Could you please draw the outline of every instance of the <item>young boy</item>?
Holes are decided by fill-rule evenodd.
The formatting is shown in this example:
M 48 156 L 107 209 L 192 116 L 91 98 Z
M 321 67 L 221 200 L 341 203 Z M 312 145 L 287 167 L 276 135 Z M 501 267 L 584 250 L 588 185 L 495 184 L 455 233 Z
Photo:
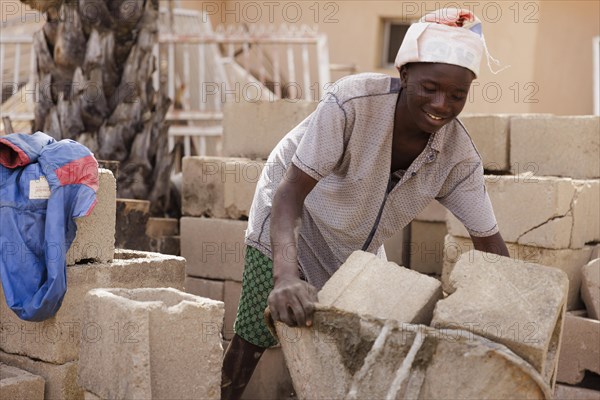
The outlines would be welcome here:
M 410 27 L 399 51 L 395 64 L 400 74 L 399 79 L 380 74 L 359 74 L 339 80 L 321 101 L 316 111 L 284 137 L 271 154 L 258 184 L 252 205 L 246 237 L 247 251 L 242 293 L 235 326 L 235 334 L 226 352 L 223 366 L 222 399 L 239 399 L 264 349 L 277 343 L 264 324 L 263 311 L 268 305 L 274 318 L 292 326 L 311 326 L 317 292 L 353 251 L 362 250 L 383 255 L 382 243 L 410 222 L 435 198 L 461 220 L 469 232 L 477 250 L 508 256 L 508 250 L 498 230 L 491 204 L 484 185 L 482 161 L 464 127 L 456 118 L 464 107 L 472 80 L 477 76 L 484 47 L 480 21 L 467 10 L 443 9 L 427 15 Z

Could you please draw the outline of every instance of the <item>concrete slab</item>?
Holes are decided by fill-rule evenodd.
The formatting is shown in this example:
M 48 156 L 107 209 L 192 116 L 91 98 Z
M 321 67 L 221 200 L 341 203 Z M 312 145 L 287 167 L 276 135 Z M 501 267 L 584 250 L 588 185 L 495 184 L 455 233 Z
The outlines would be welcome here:
M 541 376 L 533 367 L 502 345 L 492 342 L 466 331 L 454 330 L 439 330 L 420 325 L 405 324 L 392 320 L 386 321 L 319 306 L 315 314 L 313 328 L 290 328 L 281 323 L 276 324 L 276 329 L 294 385 L 295 390 L 299 399 L 360 399 L 407 398 L 440 399 L 473 398 L 481 399 L 522 398 L 552 399 L 552 392 Z
M 482 158 L 484 163 L 484 169 L 491 171 L 510 171 L 509 149 L 510 139 L 510 126 L 511 114 L 464 114 L 459 118 L 466 128 Z
M 224 301 L 224 282 L 216 280 L 211 280 L 186 276 L 184 283 L 184 287 L 186 292 L 197 296 L 204 297 L 215 300 Z
M 225 305 L 221 302 L 196 296 L 170 288 L 146 288 L 142 289 L 93 289 L 86 295 L 84 303 L 85 323 L 109 329 L 116 327 L 118 336 L 104 335 L 93 341 L 82 341 L 78 372 L 78 382 L 80 386 L 102 398 L 186 398 L 219 399 L 223 351 L 221 333 Z
M 97 202 L 91 214 L 88 216 L 76 219 L 77 231 L 76 236 L 66 256 L 67 261 L 67 265 L 73 265 L 83 260 L 92 260 L 96 262 L 108 262 L 112 260 L 114 255 L 115 247 L 116 201 L 116 181 L 111 171 L 104 169 L 99 169 L 99 187 L 97 193 Z
M 587 312 L 590 318 L 598 320 L 600 319 L 600 259 L 593 260 L 582 268 L 582 284 L 581 291 L 582 299 L 585 304 Z
M 502 235 L 505 241 L 531 246 L 555 249 L 582 248 L 587 243 L 600 241 L 600 216 L 597 205 L 600 201 L 600 180 L 574 180 L 569 178 L 535 177 L 529 174 L 511 176 L 488 175 L 485 177 L 486 185 Z M 449 213 L 447 221 L 449 233 L 454 236 L 470 237 L 461 222 Z
M 403 322 L 428 324 L 431 320 L 432 312 L 436 302 L 442 298 L 441 283 L 435 279 L 389 262 L 385 261 L 370 253 L 359 251 L 355 251 L 327 282 L 318 294 L 319 302 L 324 305 L 359 314 L 392 319 Z
M 567 302 L 567 310 L 575 310 L 583 307 L 580 297 L 580 291 L 582 276 L 581 272 L 583 266 L 589 262 L 598 246 L 585 246 L 580 249 L 548 249 L 507 242 L 507 247 L 512 258 L 556 268 L 566 273 L 569 279 L 569 290 Z M 448 235 L 445 237 L 444 253 L 444 263 L 442 271 L 442 286 L 445 291 L 449 291 L 448 286 L 449 277 L 455 264 L 459 259 L 462 254 L 475 249 L 470 239 Z
M 265 162 L 241 158 L 209 157 L 185 157 L 183 163 L 182 213 L 186 216 L 239 219 L 248 215 L 254 192 Z
M 600 321 L 590 319 L 573 315 L 569 313 L 566 316 L 564 325 L 558 369 L 557 381 L 560 382 L 574 385 L 580 383 L 583 379 L 586 371 L 590 371 L 596 374 L 600 374 Z
M 410 237 L 409 249 L 410 269 L 422 273 L 440 275 L 442 274 L 444 251 L 444 242 L 447 231 L 446 222 L 436 222 L 416 221 L 411 221 L 410 228 L 411 232 Z
M 2 323 L 0 350 L 10 353 L 23 355 L 39 360 L 56 364 L 64 364 L 78 359 L 81 338 L 92 340 L 98 333 L 95 325 L 85 325 L 83 321 L 82 300 L 89 290 L 101 287 L 107 288 L 114 287 L 128 288 L 151 287 L 173 287 L 182 290 L 185 274 L 185 262 L 183 258 L 159 254 L 128 250 L 117 250 L 113 261 L 109 263 L 82 264 L 67 268 L 68 289 L 60 309 L 55 316 L 43 322 L 29 322 L 20 320 L 6 305 L 1 286 L 0 289 L 0 319 Z M 111 334 L 107 330 L 104 334 Z
M 77 384 L 77 362 L 68 362 L 64 364 L 54 364 L 32 359 L 25 356 L 10 354 L 0 351 L 0 362 L 13 366 L 39 376 L 43 378 L 45 382 L 44 391 L 44 399 L 49 400 L 83 400 L 83 391 Z
M 556 269 L 536 264 L 476 251 L 471 251 L 461 256 L 449 277 L 448 288 L 449 296 L 436 304 L 431 326 L 438 328 L 456 328 L 465 329 L 494 341 L 505 345 L 533 366 L 553 388 L 555 380 L 562 327 L 566 306 L 568 287 L 568 279 L 565 273 Z
M 599 178 L 600 174 L 600 137 L 598 133 L 600 129 L 600 116 L 539 116 L 533 117 L 512 117 L 510 126 L 511 136 L 510 156 L 512 165 L 526 171 L 534 169 L 536 175 L 545 176 L 560 176 L 584 179 Z M 552 146 L 540 146 L 540 143 L 552 143 Z
M 186 272 L 188 276 L 221 280 L 233 280 L 241 283 L 244 265 L 245 249 L 244 239 L 248 221 L 239 221 L 211 218 L 201 218 L 183 217 L 180 222 L 181 226 L 181 255 L 187 259 Z
M 272 102 L 227 102 L 224 107 L 223 130 L 223 155 L 227 157 L 242 157 L 266 159 L 277 144 L 289 131 L 301 122 L 316 109 L 318 102 L 299 100 L 291 100 L 285 99 Z
M 24 370 L 1 363 L 0 364 L 0 398 L 4 399 L 19 400 L 44 400 L 44 390 L 45 382 L 43 378 L 37 375 L 32 374 Z

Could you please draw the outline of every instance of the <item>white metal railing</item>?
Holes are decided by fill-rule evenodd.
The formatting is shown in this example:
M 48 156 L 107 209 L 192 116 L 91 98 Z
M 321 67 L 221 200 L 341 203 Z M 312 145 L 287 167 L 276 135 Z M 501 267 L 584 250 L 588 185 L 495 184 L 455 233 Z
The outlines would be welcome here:
M 154 85 L 169 96 L 179 107 L 171 107 L 167 115 L 167 121 L 172 124 L 169 129 L 169 148 L 173 148 L 177 137 L 183 138 L 184 155 L 192 155 L 192 145 L 198 155 L 206 155 L 206 138 L 222 136 L 223 104 L 234 95 L 233 101 L 273 100 L 284 97 L 297 99 L 318 100 L 325 86 L 330 80 L 330 68 L 326 36 L 307 27 L 283 26 L 277 28 L 222 26 L 213 31 L 208 18 L 203 18 L 201 12 L 178 9 L 174 11 L 174 29 L 164 29 L 169 18 L 162 9 L 158 44 L 153 51 L 158 61 L 158 69 L 153 77 Z M 21 85 L 35 76 L 35 57 L 32 35 L 4 35 L 0 36 L 0 82 L 2 89 L 8 88 L 13 93 Z M 13 121 L 32 121 L 34 116 L 30 110 L 2 108 L 0 117 L 9 117 Z M 248 98 L 247 88 L 259 93 Z M 7 78 L 7 71 L 12 71 L 12 76 Z M 28 101 L 34 97 L 27 96 Z

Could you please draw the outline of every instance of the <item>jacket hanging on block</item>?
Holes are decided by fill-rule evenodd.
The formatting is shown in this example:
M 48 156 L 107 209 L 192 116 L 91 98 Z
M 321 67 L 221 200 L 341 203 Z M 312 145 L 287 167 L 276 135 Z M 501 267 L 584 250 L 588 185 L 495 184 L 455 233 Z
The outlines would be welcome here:
M 7 304 L 22 320 L 41 321 L 52 317 L 59 310 L 67 288 L 66 277 L 66 254 L 75 237 L 77 227 L 74 219 L 89 215 L 95 206 L 98 186 L 98 164 L 93 155 L 86 147 L 72 140 L 57 141 L 42 132 L 31 134 L 12 134 L 0 138 L 0 276 Z

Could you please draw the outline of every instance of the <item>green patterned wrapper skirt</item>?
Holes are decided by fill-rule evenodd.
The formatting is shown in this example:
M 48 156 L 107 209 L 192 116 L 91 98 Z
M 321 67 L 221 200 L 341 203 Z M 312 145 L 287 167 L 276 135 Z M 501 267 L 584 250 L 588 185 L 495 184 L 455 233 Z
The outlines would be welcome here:
M 243 339 L 257 346 L 267 348 L 276 345 L 277 341 L 272 335 L 268 329 L 264 320 L 264 311 L 268 305 L 267 300 L 270 293 L 273 288 L 273 266 L 272 261 L 265 255 L 253 247 L 247 246 L 246 248 L 245 263 L 242 282 L 242 291 L 237 312 L 237 316 L 234 325 L 234 332 Z

